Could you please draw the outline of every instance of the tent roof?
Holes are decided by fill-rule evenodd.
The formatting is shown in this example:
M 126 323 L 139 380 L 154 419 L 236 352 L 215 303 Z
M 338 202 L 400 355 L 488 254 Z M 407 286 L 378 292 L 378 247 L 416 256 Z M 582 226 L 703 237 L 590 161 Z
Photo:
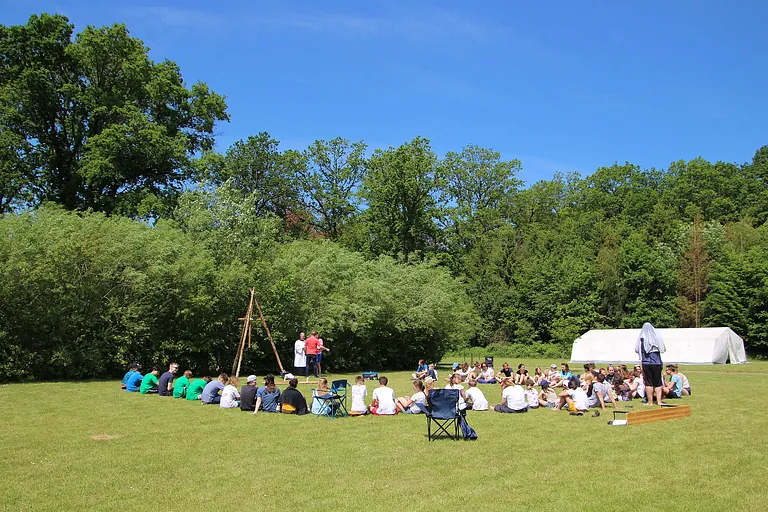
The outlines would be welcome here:
M 747 362 L 742 338 L 728 327 L 710 327 L 704 328 L 670 329 L 656 329 L 664 339 L 667 350 L 662 356 L 662 360 L 667 363 L 702 364 L 724 363 L 729 360 L 734 363 Z M 608 329 L 589 331 L 575 340 L 573 345 L 571 362 L 614 362 L 635 363 L 639 361 L 639 356 L 633 351 L 640 329 Z

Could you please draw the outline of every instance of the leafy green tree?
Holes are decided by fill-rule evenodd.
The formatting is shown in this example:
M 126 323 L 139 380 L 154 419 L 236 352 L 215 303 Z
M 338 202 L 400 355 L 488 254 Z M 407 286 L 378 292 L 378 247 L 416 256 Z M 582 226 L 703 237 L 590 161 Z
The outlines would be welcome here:
M 149 59 L 148 50 L 141 41 L 131 37 L 125 25 L 98 28 L 89 26 L 73 38 L 73 27 L 63 15 L 32 15 L 25 26 L 0 27 L 0 57 L 4 64 L 0 73 L 0 126 L 27 146 L 17 152 L 13 167 L 34 170 L 35 181 L 31 183 L 35 201 L 54 201 L 69 209 L 93 209 L 98 211 L 136 214 L 141 202 L 149 196 L 170 197 L 191 174 L 191 159 L 198 151 L 212 149 L 215 122 L 228 120 L 224 98 L 213 92 L 203 83 L 185 86 L 178 66 L 170 60 L 156 63 Z
M 365 173 L 366 159 L 365 154 L 367 147 L 363 141 L 354 142 L 338 137 L 329 141 L 317 140 L 303 153 L 305 166 L 301 167 L 297 177 L 305 207 L 311 213 L 315 228 L 326 237 L 332 240 L 339 240 L 346 226 L 358 210 L 356 192 Z
M 407 263 L 413 255 L 422 258 L 428 249 L 435 246 L 437 232 L 435 221 L 438 214 L 436 196 L 439 184 L 437 159 L 427 139 L 419 137 L 398 147 L 385 150 L 376 150 L 369 160 L 367 174 L 363 182 L 362 194 L 367 206 L 365 213 L 370 251 L 376 254 L 400 255 Z

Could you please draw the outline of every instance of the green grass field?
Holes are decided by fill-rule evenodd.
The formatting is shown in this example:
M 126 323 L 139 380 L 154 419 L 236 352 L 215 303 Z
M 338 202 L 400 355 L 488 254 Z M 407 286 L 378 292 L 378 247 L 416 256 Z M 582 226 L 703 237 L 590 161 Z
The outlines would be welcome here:
M 693 407 L 692 417 L 631 427 L 609 427 L 610 409 L 599 418 L 570 416 L 542 408 L 521 416 L 470 412 L 467 417 L 480 436 L 476 442 L 427 441 L 424 416 L 369 417 L 335 419 L 267 414 L 254 415 L 188 401 L 124 393 L 116 382 L 20 384 L 0 386 L 0 444 L 4 449 L 0 465 L 0 510 L 442 510 L 474 504 L 480 508 L 634 510 L 758 510 L 768 505 L 765 470 L 768 466 L 768 420 L 759 390 L 768 373 L 768 362 L 745 365 L 684 367 L 694 393 L 681 401 Z M 388 374 L 398 396 L 411 393 L 407 373 Z M 492 405 L 500 402 L 499 386 L 481 386 Z M 529 368 L 549 362 L 525 360 Z M 375 383 L 368 381 L 369 396 Z M 104 441 L 96 436 L 115 436 Z

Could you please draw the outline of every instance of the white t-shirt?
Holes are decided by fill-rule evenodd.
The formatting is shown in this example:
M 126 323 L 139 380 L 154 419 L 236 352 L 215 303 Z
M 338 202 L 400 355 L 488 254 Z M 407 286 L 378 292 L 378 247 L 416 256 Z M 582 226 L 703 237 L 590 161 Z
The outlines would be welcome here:
M 461 391 L 463 391 L 464 387 L 460 384 L 449 384 L 445 386 L 445 389 L 455 389 L 459 390 L 459 400 L 458 404 L 459 406 L 459 410 L 463 410 L 467 408 L 466 402 L 462 395 Z
M 526 389 L 526 401 L 529 408 L 535 408 L 539 407 L 538 394 L 537 390 L 532 388 L 530 389 Z
M 489 404 L 483 393 L 479 388 L 470 386 L 466 392 L 467 398 L 472 401 L 472 410 L 480 411 L 489 409 Z
M 679 372 L 678 371 L 678 375 L 682 380 L 683 389 L 684 388 L 690 388 L 690 384 L 686 376 Z
M 230 385 L 226 385 L 221 393 L 221 397 L 220 408 L 234 408 L 239 407 L 237 400 L 241 397 L 236 387 Z
M 294 367 L 301 368 L 306 366 L 305 341 L 299 339 L 295 342 L 294 349 Z
M 484 373 L 483 371 L 482 377 L 486 380 L 491 380 L 495 379 L 495 373 L 493 368 L 489 367 Z
M 413 395 L 409 398 L 413 401 L 409 408 L 412 413 L 420 413 L 421 411 L 417 404 L 421 403 L 425 405 L 426 397 L 424 392 L 418 392 Z
M 577 410 L 584 411 L 588 410 L 589 408 L 588 398 L 586 392 L 580 388 L 575 389 L 567 391 L 569 395 L 572 399 Z
M 373 391 L 372 396 L 372 400 L 378 400 L 377 414 L 386 415 L 394 415 L 397 409 L 395 403 L 395 395 L 393 389 L 385 386 L 380 386 Z
M 364 397 L 367 396 L 367 388 L 364 384 L 362 385 L 353 385 L 351 389 L 352 402 L 350 410 L 356 412 L 366 412 L 366 407 L 364 401 Z
M 646 394 L 645 391 L 645 387 L 643 379 L 640 377 L 635 377 L 632 384 L 637 383 L 637 388 L 635 391 L 641 398 L 645 398 Z
M 502 393 L 502 401 L 506 403 L 507 407 L 514 410 L 522 410 L 527 408 L 526 394 L 525 389 L 518 385 L 513 385 L 505 388 Z

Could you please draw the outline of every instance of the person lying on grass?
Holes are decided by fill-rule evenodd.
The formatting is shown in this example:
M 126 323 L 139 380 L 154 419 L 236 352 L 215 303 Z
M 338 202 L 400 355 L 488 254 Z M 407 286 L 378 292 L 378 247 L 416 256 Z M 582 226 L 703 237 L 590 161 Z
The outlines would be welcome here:
M 158 392 L 159 374 L 159 370 L 157 367 L 153 367 L 150 373 L 144 376 L 141 383 L 140 390 L 140 394 L 155 394 Z
M 564 384 L 564 389 L 560 394 L 560 400 L 558 404 L 553 410 L 560 410 L 567 405 L 566 410 L 575 415 L 582 415 L 589 410 L 588 398 L 586 392 L 580 388 L 576 380 L 574 379 L 570 379 Z
M 190 383 L 187 389 L 186 396 L 186 400 L 197 400 L 201 399 L 202 392 L 207 385 L 212 379 L 208 376 L 204 376 L 201 378 L 196 379 Z
M 257 414 L 261 410 L 272 413 L 276 412 L 280 412 L 280 390 L 275 384 L 275 380 L 273 375 L 269 374 L 264 377 L 264 385 L 257 390 L 257 400 L 255 406 L 254 414 Z M 321 379 L 326 381 L 327 385 L 327 379 Z
M 471 410 L 476 411 L 486 411 L 490 408 L 488 402 L 482 391 L 477 386 L 477 381 L 470 379 L 467 382 L 469 387 L 465 393 L 468 405 L 471 404 Z
M 395 401 L 394 389 L 388 387 L 388 379 L 385 375 L 379 378 L 379 387 L 373 391 L 370 409 L 371 413 L 378 416 L 395 415 L 398 411 Z
M 493 411 L 503 413 L 524 413 L 528 411 L 525 390 L 514 381 L 514 377 L 504 378 L 501 384 L 502 386 L 502 403 L 495 406 Z
M 220 408 L 238 408 L 240 404 L 240 392 L 238 391 L 239 381 L 238 377 L 234 376 L 229 379 L 227 384 L 222 391 L 221 395 Z

